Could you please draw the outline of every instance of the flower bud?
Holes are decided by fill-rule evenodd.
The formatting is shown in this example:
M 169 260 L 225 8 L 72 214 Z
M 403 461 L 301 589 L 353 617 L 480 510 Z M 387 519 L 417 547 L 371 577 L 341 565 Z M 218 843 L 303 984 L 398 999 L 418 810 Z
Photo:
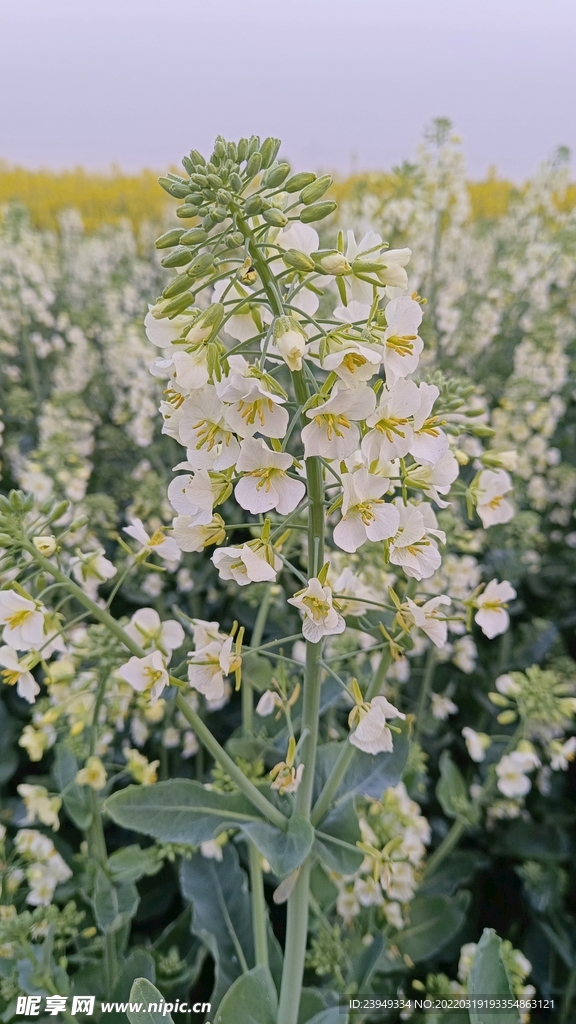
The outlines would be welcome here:
M 155 243 L 155 247 L 159 249 L 167 248 L 178 245 L 184 232 L 182 229 L 171 229 L 160 236 Z
M 201 244 L 207 240 L 208 236 L 207 232 L 200 227 L 194 227 L 183 232 L 179 232 L 181 236 L 179 240 L 181 245 L 186 246 Z
M 9 499 L 10 505 L 12 510 L 17 511 L 24 511 L 24 495 L 22 491 L 12 489 L 9 494 Z
M 503 451 L 490 451 L 484 452 L 480 459 L 481 463 L 486 467 L 490 469 L 504 469 L 512 472 L 517 469 L 518 455 L 516 450 L 507 450 Z
M 260 147 L 261 165 L 264 169 L 270 166 L 276 158 L 281 142 L 281 140 L 271 137 L 267 137 Z
M 262 197 L 257 195 L 249 197 L 246 201 L 244 211 L 246 216 L 250 217 L 257 215 L 262 211 L 264 204 Z
M 309 185 L 316 180 L 316 175 L 312 172 L 299 172 L 289 178 L 284 187 L 287 192 L 292 194 L 299 191 Z
M 183 276 L 188 278 L 188 285 L 190 277 L 201 277 L 211 271 L 214 265 L 214 256 L 210 253 L 201 253 L 196 257 L 188 268 Z
M 243 189 L 243 184 L 242 180 L 240 176 L 237 172 L 231 172 L 229 179 L 229 185 L 232 190 L 237 194 L 241 193 Z
M 69 502 L 64 500 L 64 501 L 58 503 L 53 509 L 49 517 L 49 522 L 54 522 L 61 518 L 67 511 L 69 507 Z
M 158 179 L 158 183 L 167 193 L 176 198 L 185 198 L 188 194 L 189 190 L 189 186 L 173 180 L 171 178 L 162 176 Z
M 300 214 L 300 221 L 303 223 L 309 223 L 323 219 L 333 213 L 337 206 L 337 202 L 331 201 L 320 202 L 305 208 Z
M 488 426 L 478 425 L 480 426 L 472 426 L 467 428 L 469 433 L 476 437 L 483 438 L 487 438 L 495 436 L 496 431 Z
M 497 717 L 497 720 L 499 724 L 505 725 L 513 723 L 517 717 L 516 712 L 512 710 L 502 711 Z
M 316 268 L 327 274 L 338 276 L 346 275 L 351 273 L 351 268 L 350 264 L 344 255 L 337 250 L 320 250 L 312 255 Z
M 187 290 L 190 284 L 189 272 L 178 274 L 163 291 L 162 294 L 164 298 L 172 298 L 179 295 L 186 290 Z
M 189 306 L 193 304 L 194 298 L 191 292 L 187 291 L 182 294 L 162 304 L 161 312 L 157 313 L 153 313 L 156 319 L 165 318 L 171 318 L 185 311 Z
M 185 246 L 179 246 L 172 252 L 161 259 L 161 265 L 167 268 L 172 268 L 187 265 L 192 259 L 192 252 Z
M 190 202 L 188 202 L 176 208 L 176 216 L 182 219 L 189 219 L 197 216 L 198 212 L 197 205 Z
M 262 183 L 266 188 L 275 188 L 281 185 L 284 181 L 289 173 L 290 168 L 288 163 L 282 163 L 270 167 L 263 176 Z
M 260 152 L 254 152 L 249 158 L 245 170 L 245 174 L 249 179 L 255 177 L 260 171 L 262 164 L 262 158 Z
M 188 344 L 201 344 L 207 341 L 219 328 L 224 316 L 224 306 L 220 303 L 216 303 L 200 314 L 193 324 L 186 336 L 186 340 Z
M 333 183 L 333 179 L 331 175 L 324 175 L 308 185 L 301 191 L 300 200 L 304 205 L 309 205 L 315 202 L 321 198 Z
M 244 237 L 241 232 L 232 232 L 227 239 L 227 246 L 230 248 L 237 248 L 241 246 L 244 241 Z
M 289 249 L 282 256 L 284 263 L 303 273 L 314 271 L 316 269 L 314 262 L 307 254 L 295 249 Z
M 302 369 L 302 358 L 306 350 L 307 337 L 296 320 L 290 316 L 281 316 L 274 322 L 274 342 L 280 354 L 291 370 L 298 371 Z
M 281 211 L 272 207 L 271 209 L 264 210 L 262 215 L 265 222 L 276 227 L 284 227 L 288 222 L 287 216 Z
M 81 529 L 87 525 L 89 521 L 89 516 L 82 514 L 74 519 L 69 528 L 71 532 L 75 532 Z
M 194 164 L 190 158 L 185 155 L 182 159 L 182 164 L 190 177 L 195 169 Z
M 55 552 L 57 548 L 57 543 L 56 538 L 52 535 L 48 536 L 37 536 L 33 538 L 34 545 L 40 554 L 46 557 L 51 557 Z

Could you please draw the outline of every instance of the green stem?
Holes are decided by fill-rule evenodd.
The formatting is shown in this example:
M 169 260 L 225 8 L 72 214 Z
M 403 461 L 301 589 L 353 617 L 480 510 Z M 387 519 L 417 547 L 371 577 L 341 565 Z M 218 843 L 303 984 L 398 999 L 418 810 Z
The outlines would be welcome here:
M 575 987 L 576 989 L 576 965 L 574 965 L 571 970 L 568 977 L 562 1005 L 560 1024 L 568 1024 L 570 1017 L 570 1013 Z
M 245 776 L 215 738 L 200 717 L 187 703 L 180 692 L 176 698 L 176 705 L 192 726 L 198 738 L 234 780 L 241 791 L 264 816 L 277 827 L 285 829 L 288 821 Z M 75 583 L 46 558 L 38 553 L 32 544 L 25 542 L 22 546 L 33 556 L 34 560 L 56 579 L 65 584 L 78 600 L 123 643 L 133 656 L 141 658 L 146 656 L 146 652 L 131 638 L 111 615 L 97 604 Z M 182 681 L 171 676 L 170 681 L 181 689 Z
M 108 857 L 99 799 L 94 790 L 90 790 L 92 817 L 92 822 L 86 834 L 89 854 L 100 866 L 104 870 L 106 869 Z M 118 975 L 118 967 L 117 954 L 114 934 L 107 930 L 104 934 L 104 962 L 108 988 L 111 992 Z
M 252 632 L 250 644 L 251 648 L 258 648 L 261 642 L 267 619 L 271 600 L 271 588 L 269 584 L 265 590 L 255 621 L 254 627 Z M 243 728 L 245 736 L 253 733 L 253 694 L 252 687 L 245 679 L 241 688 L 242 700 L 242 706 Z
M 414 742 L 418 742 L 422 731 L 423 720 L 430 693 L 437 661 L 437 654 L 435 646 L 431 646 L 427 654 L 426 662 L 422 682 L 417 710 L 414 737 Z
M 252 919 L 256 965 L 268 966 L 267 915 L 267 909 L 264 892 L 263 874 L 260 862 L 260 855 L 258 850 L 250 839 L 248 845 L 252 903 Z
M 315 826 L 321 821 L 327 812 L 355 756 L 357 748 L 349 742 L 346 742 L 341 751 L 312 811 L 311 822 Z M 390 651 L 388 647 L 382 654 L 378 667 L 369 686 L 365 696 L 368 701 L 378 694 L 386 676 L 391 660 Z

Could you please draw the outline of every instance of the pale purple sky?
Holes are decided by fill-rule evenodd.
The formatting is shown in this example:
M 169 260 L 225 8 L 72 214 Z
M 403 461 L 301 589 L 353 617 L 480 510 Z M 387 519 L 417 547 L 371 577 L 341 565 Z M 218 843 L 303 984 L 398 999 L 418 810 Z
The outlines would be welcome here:
M 480 178 L 493 163 L 502 174 L 521 181 L 560 144 L 576 149 L 576 0 L 0 0 L 0 158 L 30 166 L 106 168 L 114 161 L 127 171 L 147 166 L 162 170 L 192 147 L 207 151 L 218 132 L 230 138 L 253 133 L 283 137 L 283 151 L 296 167 L 339 170 L 385 168 L 413 156 L 425 126 L 435 116 L 449 116 L 465 141 L 470 174 Z

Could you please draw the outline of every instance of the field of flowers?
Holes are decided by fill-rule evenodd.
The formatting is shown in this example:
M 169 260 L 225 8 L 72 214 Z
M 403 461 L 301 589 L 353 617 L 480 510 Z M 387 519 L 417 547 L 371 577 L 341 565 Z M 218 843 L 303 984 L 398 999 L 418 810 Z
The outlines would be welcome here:
M 428 1024 L 569 1024 L 576 1015 L 575 791 L 576 723 L 576 196 L 562 152 L 521 189 L 496 180 L 470 186 L 460 142 L 438 121 L 411 165 L 334 184 L 310 174 L 293 175 L 262 148 L 224 149 L 210 174 L 194 150 L 184 169 L 206 194 L 193 206 L 188 179 L 167 176 L 163 192 L 150 175 L 99 182 L 79 172 L 47 188 L 47 176 L 0 170 L 0 555 L 1 801 L 0 1016 L 5 1023 L 22 1016 L 18 998 L 41 996 L 40 1021 L 69 1013 L 75 995 L 95 994 L 95 1019 L 145 1021 L 133 1011 L 102 1012 L 101 1000 L 164 999 L 176 1024 L 190 1018 L 181 1003 L 212 1002 L 205 1020 L 261 1024 L 336 1024 L 347 1019 L 338 1001 L 388 999 L 386 1012 L 355 1011 L 349 1021 L 424 1021 Z M 511 1011 L 442 1010 L 442 999 L 508 998 Z M 420 1010 L 407 1001 L 425 997 L 439 1006 Z

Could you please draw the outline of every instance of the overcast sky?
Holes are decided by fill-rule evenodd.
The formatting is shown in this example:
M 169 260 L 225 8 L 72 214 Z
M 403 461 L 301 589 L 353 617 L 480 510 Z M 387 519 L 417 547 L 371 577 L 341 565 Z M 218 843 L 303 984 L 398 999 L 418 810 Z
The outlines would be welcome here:
M 413 156 L 425 126 L 436 116 L 449 116 L 465 141 L 470 174 L 481 178 L 492 164 L 505 176 L 522 181 L 561 143 L 576 151 L 576 0 L 0 0 L 0 158 L 30 166 L 105 168 L 114 162 L 127 170 L 166 167 L 191 148 L 208 149 L 216 135 L 273 134 L 284 138 L 283 152 L 300 168 L 340 170 L 386 168 Z

